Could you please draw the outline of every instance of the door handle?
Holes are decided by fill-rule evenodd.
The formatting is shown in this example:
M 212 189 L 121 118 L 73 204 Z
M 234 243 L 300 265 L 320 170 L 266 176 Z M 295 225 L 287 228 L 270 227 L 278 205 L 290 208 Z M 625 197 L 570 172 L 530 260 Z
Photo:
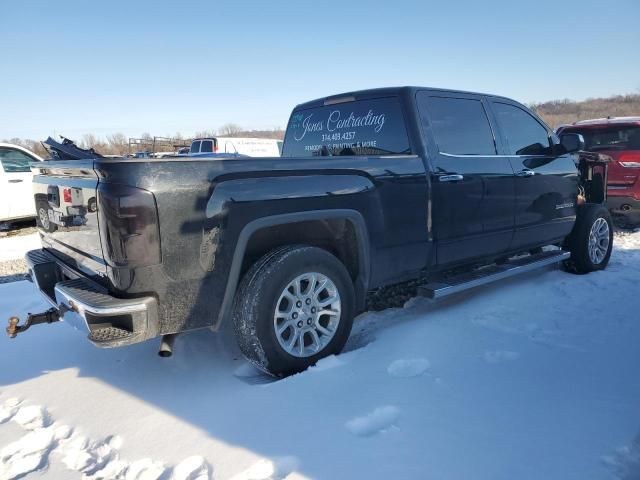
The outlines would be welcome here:
M 20 183 L 24 181 L 21 179 L 11 179 L 7 181 L 10 183 Z
M 452 174 L 450 175 L 441 175 L 438 177 L 440 182 L 451 182 L 460 181 L 464 179 L 464 176 L 460 174 Z
M 533 170 L 527 169 L 523 169 L 515 174 L 516 176 L 521 177 L 531 177 L 535 175 L 535 173 Z

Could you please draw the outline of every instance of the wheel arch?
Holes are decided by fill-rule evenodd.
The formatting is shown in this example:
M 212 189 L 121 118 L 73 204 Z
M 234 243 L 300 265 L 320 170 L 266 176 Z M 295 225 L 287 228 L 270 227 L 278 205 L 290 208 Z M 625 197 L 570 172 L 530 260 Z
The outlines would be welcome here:
M 356 295 L 356 305 L 358 309 L 363 309 L 370 278 L 370 246 L 368 232 L 364 218 L 358 211 L 350 209 L 328 209 L 282 214 L 258 218 L 245 225 L 239 234 L 233 255 L 220 311 L 216 322 L 218 327 L 230 317 L 234 299 L 246 262 L 252 240 L 262 232 L 274 227 L 287 226 L 312 222 L 334 221 L 339 220 L 347 222 L 353 229 L 358 257 L 356 265 L 357 269 L 353 278 Z M 301 243 L 293 240 L 287 244 Z M 344 262 L 340 255 L 336 255 L 340 260 Z

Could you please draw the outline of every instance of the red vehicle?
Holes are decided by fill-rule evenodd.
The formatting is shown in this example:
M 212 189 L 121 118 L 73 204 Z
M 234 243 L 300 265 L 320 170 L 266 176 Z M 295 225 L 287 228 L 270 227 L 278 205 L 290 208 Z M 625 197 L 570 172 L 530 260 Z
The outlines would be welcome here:
M 613 117 L 607 118 L 579 121 L 569 125 L 562 125 L 557 130 L 558 135 L 565 133 L 577 133 L 583 135 L 585 142 L 585 150 L 610 156 L 614 160 L 609 164 L 607 188 L 607 204 L 612 214 L 625 224 L 636 225 L 640 224 L 640 117 Z

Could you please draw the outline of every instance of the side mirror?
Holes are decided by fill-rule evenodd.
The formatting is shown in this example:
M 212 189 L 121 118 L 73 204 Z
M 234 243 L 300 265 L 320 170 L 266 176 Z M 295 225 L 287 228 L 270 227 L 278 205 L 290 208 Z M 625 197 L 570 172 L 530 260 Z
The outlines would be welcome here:
M 585 149 L 585 143 L 584 138 L 581 134 L 573 133 L 567 133 L 560 136 L 560 143 L 565 149 L 567 153 L 571 153 L 579 151 Z

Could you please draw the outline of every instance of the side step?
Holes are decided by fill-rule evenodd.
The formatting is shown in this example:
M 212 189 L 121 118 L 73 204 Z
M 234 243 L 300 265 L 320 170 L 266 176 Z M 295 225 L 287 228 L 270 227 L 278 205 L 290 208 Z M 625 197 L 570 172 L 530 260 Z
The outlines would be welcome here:
M 121 328 L 111 326 L 107 327 L 101 327 L 92 329 L 88 336 L 89 340 L 96 344 L 107 344 L 125 342 L 130 338 L 138 336 L 137 334 Z
M 450 277 L 441 282 L 431 282 L 418 287 L 418 295 L 433 299 L 438 299 L 476 287 L 523 273 L 529 272 L 570 258 L 570 252 L 560 251 L 549 251 L 517 258 L 500 265 L 493 265 Z

